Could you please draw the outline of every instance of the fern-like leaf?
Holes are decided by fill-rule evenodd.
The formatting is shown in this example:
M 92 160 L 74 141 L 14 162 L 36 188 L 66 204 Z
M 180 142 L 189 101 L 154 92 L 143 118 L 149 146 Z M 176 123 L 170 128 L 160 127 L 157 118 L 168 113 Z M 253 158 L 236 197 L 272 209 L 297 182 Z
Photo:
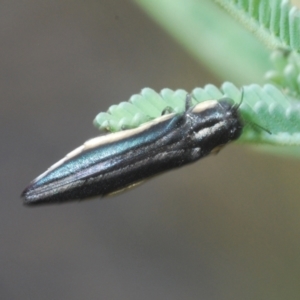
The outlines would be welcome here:
M 300 145 L 300 104 L 284 94 L 277 88 L 274 85 L 268 84 L 262 87 L 254 84 L 247 86 L 243 86 L 244 94 L 243 102 L 240 108 L 241 115 L 245 123 L 245 126 L 242 137 L 238 140 L 245 143 L 251 143 L 281 145 Z M 98 114 L 94 121 L 95 126 L 102 130 L 105 130 L 113 132 L 136 127 L 148 121 L 159 117 L 166 108 L 170 108 L 175 113 L 180 113 L 184 111 L 187 92 L 183 90 L 179 90 L 173 91 L 169 89 L 164 89 L 159 93 L 149 88 L 144 88 L 140 94 L 132 96 L 128 102 L 122 102 L 118 105 L 114 105 L 109 108 L 108 112 Z M 203 88 L 195 88 L 192 92 L 194 99 L 194 104 L 211 99 L 220 99 L 226 97 L 230 98 L 238 104 L 241 100 L 241 90 L 232 84 L 227 82 L 222 85 L 221 90 L 213 85 L 207 85 Z
M 283 89 L 289 94 L 295 97 L 300 97 L 300 59 L 299 54 L 294 51 L 285 51 L 281 49 L 278 49 L 271 54 L 271 60 L 273 64 L 273 69 L 267 72 L 265 76 L 266 80 L 267 80 L 271 83 L 281 87 Z
M 300 29 L 300 11 L 295 6 L 291 6 L 289 0 L 264 0 L 260 1 L 254 0 L 214 0 L 222 6 L 262 40 L 266 44 L 273 49 L 280 47 L 285 47 L 296 51 L 300 51 L 300 37 L 299 33 Z

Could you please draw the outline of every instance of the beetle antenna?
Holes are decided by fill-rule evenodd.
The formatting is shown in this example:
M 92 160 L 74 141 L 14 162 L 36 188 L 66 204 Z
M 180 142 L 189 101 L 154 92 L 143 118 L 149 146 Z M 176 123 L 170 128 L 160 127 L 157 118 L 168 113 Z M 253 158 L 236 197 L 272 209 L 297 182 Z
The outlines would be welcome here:
M 247 125 L 248 123 L 251 127 L 256 129 L 259 128 L 259 129 L 264 131 L 271 135 L 272 135 L 272 132 L 264 127 L 256 123 L 249 121 L 247 121 Z
M 186 111 L 192 107 L 193 106 L 192 103 L 193 94 L 187 94 L 186 96 L 185 105 L 185 109 Z
M 234 110 L 237 111 L 240 107 L 243 102 L 244 98 L 244 89 L 242 86 L 241 91 L 241 99 L 239 103 L 234 105 Z

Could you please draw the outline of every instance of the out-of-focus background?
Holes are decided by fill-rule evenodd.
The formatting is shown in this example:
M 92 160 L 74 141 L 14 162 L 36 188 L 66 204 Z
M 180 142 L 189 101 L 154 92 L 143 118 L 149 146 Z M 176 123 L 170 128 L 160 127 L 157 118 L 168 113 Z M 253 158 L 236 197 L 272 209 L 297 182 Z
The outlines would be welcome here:
M 126 100 L 144 87 L 150 87 L 158 91 L 163 88 L 191 90 L 208 83 L 221 84 L 219 80 L 214 78 L 153 22 L 132 2 L 109 0 L 70 1 L 66 0 L 22 1 L 2 0 L 0 6 L 0 138 L 0 201 L 0 299 L 131 299 L 210 299 L 299 299 L 300 254 L 300 212 L 299 161 L 265 154 L 246 147 L 230 145 L 217 155 L 203 160 L 195 164 L 156 178 L 137 188 L 112 198 L 63 205 L 28 208 L 23 206 L 19 194 L 31 180 L 84 141 L 99 134 L 92 124 L 95 115 L 109 106 Z

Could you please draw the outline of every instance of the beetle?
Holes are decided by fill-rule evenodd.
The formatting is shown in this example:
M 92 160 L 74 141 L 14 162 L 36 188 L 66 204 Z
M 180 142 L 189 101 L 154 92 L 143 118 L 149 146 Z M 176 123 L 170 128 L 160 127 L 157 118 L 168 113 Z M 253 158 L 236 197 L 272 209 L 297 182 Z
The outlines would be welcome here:
M 154 176 L 196 161 L 212 153 L 219 151 L 221 147 L 239 138 L 242 132 L 244 125 L 239 112 L 239 104 L 232 104 L 231 98 L 223 98 L 219 100 L 208 100 L 192 106 L 192 96 L 188 94 L 186 98 L 185 112 L 179 113 L 173 113 L 165 114 L 136 128 L 108 134 L 89 140 L 71 152 L 30 183 L 28 187 L 23 191 L 22 196 L 26 205 L 34 205 L 65 202 L 99 196 L 103 197 L 126 189 Z

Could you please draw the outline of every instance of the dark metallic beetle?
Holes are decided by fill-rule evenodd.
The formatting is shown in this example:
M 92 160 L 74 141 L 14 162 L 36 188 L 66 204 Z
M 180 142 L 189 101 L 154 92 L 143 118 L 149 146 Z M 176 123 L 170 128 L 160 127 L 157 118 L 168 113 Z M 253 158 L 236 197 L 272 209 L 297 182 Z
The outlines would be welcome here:
M 215 151 L 219 151 L 222 146 L 238 138 L 242 134 L 243 124 L 238 111 L 239 105 L 232 105 L 230 99 L 226 98 L 219 100 L 209 100 L 191 107 L 191 96 L 188 95 L 186 101 L 186 110 L 180 114 L 170 114 L 164 115 L 137 128 L 101 136 L 88 141 L 51 167 L 44 173 L 38 177 L 21 193 L 25 204 L 32 205 L 52 203 L 59 203 L 96 196 L 103 196 L 117 192 L 133 186 L 151 177 L 161 173 L 193 162 Z

